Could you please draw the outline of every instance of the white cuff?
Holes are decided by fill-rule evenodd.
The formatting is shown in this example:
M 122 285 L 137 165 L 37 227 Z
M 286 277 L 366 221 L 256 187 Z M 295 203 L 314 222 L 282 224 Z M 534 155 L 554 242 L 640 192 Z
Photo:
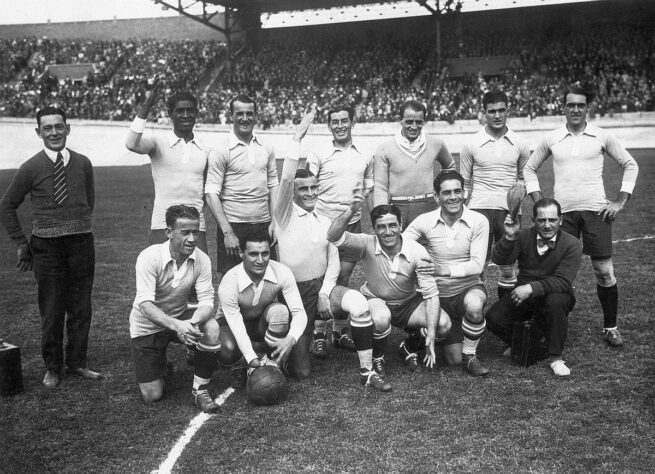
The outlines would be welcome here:
M 621 192 L 625 192 L 631 194 L 632 196 L 635 185 L 635 183 L 627 182 L 623 182 L 620 190 Z
M 136 117 L 133 121 L 130 126 L 130 130 L 138 134 L 142 134 L 143 133 L 145 129 L 146 119 L 141 119 L 143 118 Z
M 526 181 L 525 180 L 526 192 L 528 195 L 534 192 L 536 192 L 540 191 L 540 188 L 539 183 L 535 183 Z

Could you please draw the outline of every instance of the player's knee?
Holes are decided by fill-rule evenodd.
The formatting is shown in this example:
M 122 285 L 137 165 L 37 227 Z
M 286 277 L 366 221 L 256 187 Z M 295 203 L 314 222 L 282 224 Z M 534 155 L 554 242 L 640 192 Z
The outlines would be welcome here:
M 614 275 L 612 259 L 608 258 L 606 259 L 592 259 L 592 265 L 597 284 L 602 287 L 608 287 L 612 286 L 616 284 L 616 280 Z
M 290 315 L 289 310 L 286 305 L 279 303 L 273 303 L 268 308 L 266 312 L 266 320 L 268 328 L 268 332 L 281 336 L 288 334 Z
M 448 314 L 442 311 L 442 313 L 437 326 L 436 335 L 438 337 L 444 337 L 449 334 L 452 327 L 452 323 L 450 318 Z
M 359 323 L 360 326 L 370 324 L 371 318 L 367 300 L 360 292 L 353 290 L 348 290 L 344 295 L 341 302 L 341 306 L 346 313 L 350 315 L 352 322 Z
M 216 346 L 220 346 L 220 328 L 218 323 L 215 318 L 211 318 L 203 324 L 200 329 L 204 334 L 200 341 L 202 345 L 209 347 Z
M 221 364 L 225 366 L 231 366 L 237 363 L 241 359 L 242 355 L 236 343 L 232 338 L 227 340 L 221 339 L 221 347 L 218 359 Z

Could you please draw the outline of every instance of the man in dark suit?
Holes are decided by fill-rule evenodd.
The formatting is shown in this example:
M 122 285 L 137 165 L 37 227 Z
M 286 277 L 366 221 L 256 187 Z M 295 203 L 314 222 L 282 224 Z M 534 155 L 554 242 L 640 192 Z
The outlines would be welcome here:
M 535 203 L 533 210 L 534 226 L 528 229 L 519 230 L 519 222 L 513 222 L 509 216 L 505 220 L 505 235 L 493 246 L 492 261 L 499 265 L 508 265 L 518 261 L 519 274 L 516 288 L 505 295 L 490 308 L 485 317 L 488 329 L 510 345 L 514 322 L 527 319 L 533 316 L 545 319 L 549 335 L 548 347 L 549 365 L 556 376 L 568 376 L 571 372 L 562 359 L 562 355 L 568 328 L 568 315 L 575 305 L 573 282 L 579 269 L 582 252 L 582 245 L 576 238 L 560 230 L 562 219 L 560 204 L 555 199 L 543 198 Z
M 92 310 L 91 299 L 95 263 L 94 242 L 91 227 L 91 217 L 94 205 L 94 185 L 92 165 L 88 158 L 65 147 L 70 130 L 64 110 L 53 107 L 46 107 L 38 112 L 36 134 L 43 140 L 44 149 L 22 164 L 0 202 L 0 220 L 18 247 L 18 268 L 22 271 L 34 270 L 38 288 L 38 301 L 42 324 L 42 354 L 47 368 L 43 382 L 46 387 L 51 388 L 58 386 L 64 362 L 64 325 L 67 331 L 66 362 L 68 373 L 95 380 L 102 379 L 102 375 L 87 368 L 87 349 Z M 33 224 L 30 241 L 28 241 L 18 219 L 17 210 L 28 193 L 31 197 Z

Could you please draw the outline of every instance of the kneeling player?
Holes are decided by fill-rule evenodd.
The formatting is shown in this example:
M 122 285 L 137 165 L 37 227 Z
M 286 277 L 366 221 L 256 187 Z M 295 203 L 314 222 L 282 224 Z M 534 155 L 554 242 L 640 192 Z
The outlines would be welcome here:
M 166 209 L 166 220 L 168 241 L 148 247 L 139 256 L 136 263 L 136 279 L 137 293 L 130 316 L 130 331 L 136 376 L 144 401 L 155 402 L 163 397 L 164 380 L 167 370 L 166 350 L 169 342 L 177 342 L 195 346 L 193 395 L 196 406 L 205 412 L 213 412 L 219 409 L 207 390 L 212 373 L 216 366 L 216 353 L 219 349 L 219 325 L 213 317 L 213 291 L 210 258 L 196 247 L 200 219 L 198 210 L 190 206 L 176 205 Z M 195 289 L 198 299 L 197 309 L 186 309 L 191 289 Z
M 383 379 L 386 374 L 384 358 L 387 340 L 392 325 L 406 330 L 420 328 L 426 328 L 425 348 L 426 352 L 424 360 L 426 366 L 432 368 L 435 362 L 434 342 L 436 337 L 444 337 L 450 331 L 450 320 L 447 314 L 441 312 L 437 286 L 433 276 L 417 272 L 421 262 L 428 259 L 427 251 L 419 244 L 401 236 L 401 211 L 394 205 L 377 205 L 371 212 L 371 220 L 375 235 L 353 234 L 345 231 L 347 225 L 354 212 L 360 208 L 364 198 L 360 191 L 356 190 L 350 207 L 343 212 L 332 224 L 328 232 L 328 239 L 338 247 L 356 250 L 362 259 L 366 281 L 360 290 L 369 300 L 369 306 L 374 325 L 373 346 L 373 367 Z M 409 367 L 414 368 L 418 365 L 415 360 L 405 360 Z M 417 284 L 422 294 L 416 291 Z
M 242 263 L 231 269 L 224 276 L 218 289 L 219 299 L 218 321 L 221 328 L 220 338 L 222 349 L 220 355 L 221 364 L 232 368 L 233 388 L 243 388 L 246 381 L 246 368 L 252 369 L 267 364 L 275 365 L 290 375 L 301 378 L 309 376 L 310 364 L 308 355 L 304 356 L 297 344 L 307 324 L 307 317 L 291 270 L 283 264 L 270 260 L 270 238 L 267 232 L 255 232 L 244 235 L 239 242 L 242 254 Z M 278 302 L 280 297 L 284 298 L 285 304 Z

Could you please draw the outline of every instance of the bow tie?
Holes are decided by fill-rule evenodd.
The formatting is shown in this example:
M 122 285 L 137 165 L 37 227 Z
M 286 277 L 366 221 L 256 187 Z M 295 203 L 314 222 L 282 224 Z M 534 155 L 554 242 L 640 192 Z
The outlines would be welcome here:
M 542 250 L 545 246 L 549 250 L 553 249 L 555 245 L 555 242 L 551 240 L 545 240 L 541 238 L 537 238 L 537 247 Z

